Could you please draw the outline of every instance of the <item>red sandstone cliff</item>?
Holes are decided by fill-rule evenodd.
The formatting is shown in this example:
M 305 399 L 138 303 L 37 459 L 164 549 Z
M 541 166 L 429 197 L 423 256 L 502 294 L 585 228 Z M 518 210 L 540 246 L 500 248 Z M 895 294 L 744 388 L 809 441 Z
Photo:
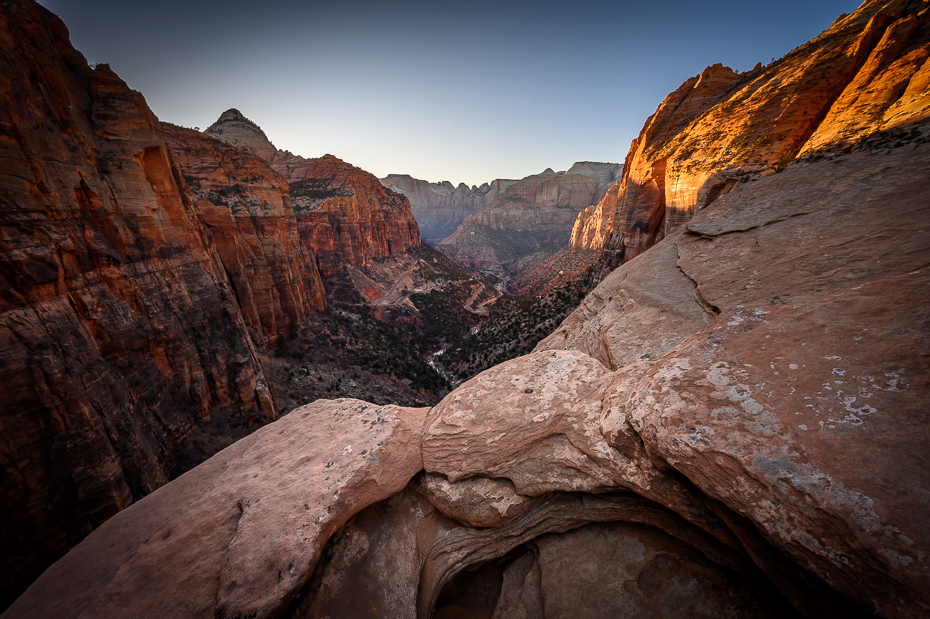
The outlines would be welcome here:
M 32 1 L 14 0 L 0 5 L 0 162 L 0 383 L 5 391 L 0 401 L 0 505 L 0 547 L 4 548 L 0 572 L 4 601 L 9 602 L 33 577 L 102 522 L 167 481 L 176 472 L 204 458 L 185 439 L 198 430 L 236 436 L 273 418 L 273 407 L 246 325 L 213 238 L 204 228 L 184 188 L 180 170 L 159 134 L 157 121 L 142 99 L 103 64 L 93 71 L 69 43 L 67 30 L 58 18 Z
M 409 201 L 401 194 L 383 187 L 376 177 L 331 155 L 313 159 L 307 159 L 273 147 L 259 127 L 244 117 L 234 108 L 224 113 L 219 120 L 206 130 L 207 134 L 261 156 L 287 181 L 297 217 L 301 239 L 315 253 L 322 277 L 331 277 L 345 263 L 366 267 L 374 259 L 386 258 L 421 242 L 418 226 L 411 212 Z
M 865 2 L 855 13 L 838 18 L 823 34 L 770 65 L 741 74 L 716 64 L 683 84 L 661 104 L 630 148 L 622 178 L 596 207 L 586 209 L 576 220 L 570 241 L 573 247 L 605 249 L 616 265 L 634 257 L 689 220 L 698 211 L 735 188 L 738 183 L 778 172 L 794 160 L 827 156 L 857 146 L 874 135 L 874 144 L 891 145 L 912 139 L 910 124 L 930 116 L 930 19 L 924 1 L 880 0 Z
M 345 262 L 358 266 L 367 266 L 375 259 L 383 259 L 404 251 L 408 246 L 419 245 L 421 241 L 417 223 L 412 215 L 409 202 L 404 196 L 382 186 L 375 176 L 330 155 L 321 158 L 304 160 L 299 169 L 292 169 L 290 186 L 301 238 L 316 253 L 321 272 L 325 278 L 337 272 Z
M 596 617 L 636 609 L 643 616 L 926 618 L 930 603 L 930 532 L 924 523 L 930 505 L 926 401 L 930 395 L 930 237 L 928 120 L 916 111 L 914 127 L 827 160 L 816 151 L 802 162 L 716 197 L 696 217 L 608 276 L 535 352 L 483 372 L 429 410 L 371 405 L 357 400 L 317 401 L 264 428 L 111 519 L 45 573 L 5 617 L 271 616 L 355 616 L 370 611 L 393 617 L 460 615 Z M 0 176 L 5 201 L 4 240 L 14 240 L 3 301 L 15 307 L 22 281 L 31 294 L 57 294 L 69 281 L 61 271 L 72 245 L 56 245 L 57 279 L 37 244 L 21 240 L 36 220 L 40 234 L 54 234 L 57 227 L 37 217 L 57 205 L 41 196 L 64 187 L 57 176 L 74 169 L 48 157 L 43 170 L 13 156 L 17 174 Z M 145 154 L 166 152 L 157 146 L 136 159 L 108 151 L 124 185 L 103 181 L 129 212 L 137 205 L 125 191 L 152 183 L 154 200 L 142 203 L 157 216 L 174 195 Z M 14 98 L 20 90 L 1 83 L 4 155 L 51 145 L 25 116 L 43 111 Z M 126 122 L 118 127 L 134 136 L 121 141 L 131 153 L 152 125 Z M 4 309 L 3 334 L 25 324 Z M 120 318 L 102 311 L 76 328 L 95 327 L 94 320 Z M 112 290 L 133 290 L 108 270 Z M 32 471 L 28 452 L 10 470 Z M 849 116 L 832 135 L 842 135 L 859 120 Z M 901 92 L 922 87 L 918 72 Z M 917 93 L 900 108 L 921 109 Z
M 301 242 L 287 184 L 262 158 L 195 131 L 161 122 L 161 132 L 179 164 L 188 188 L 195 200 L 194 209 L 214 243 L 234 287 L 245 320 L 256 343 L 267 345 L 298 323 L 303 322 L 312 311 L 326 307 L 325 293 L 313 252 Z
M 382 184 L 390 189 L 404 194 L 410 202 L 412 212 L 417 221 L 424 241 L 435 244 L 452 234 L 465 218 L 491 206 L 495 198 L 501 194 L 517 180 L 499 179 L 470 188 L 463 183 L 453 187 L 451 182 L 431 183 L 401 174 L 392 174 L 385 178 L 379 179 Z

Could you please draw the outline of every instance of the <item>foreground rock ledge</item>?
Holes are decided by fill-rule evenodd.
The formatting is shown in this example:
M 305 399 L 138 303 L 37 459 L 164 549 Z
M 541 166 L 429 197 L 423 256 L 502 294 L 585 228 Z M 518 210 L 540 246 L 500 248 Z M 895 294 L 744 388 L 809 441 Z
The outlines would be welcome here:
M 336 401 L 320 401 L 300 408 L 246 438 L 110 519 L 50 569 L 5 613 L 4 617 L 258 617 L 277 616 L 310 574 L 327 539 L 355 513 L 402 490 L 421 467 L 420 432 L 427 410 L 375 405 L 348 399 Z

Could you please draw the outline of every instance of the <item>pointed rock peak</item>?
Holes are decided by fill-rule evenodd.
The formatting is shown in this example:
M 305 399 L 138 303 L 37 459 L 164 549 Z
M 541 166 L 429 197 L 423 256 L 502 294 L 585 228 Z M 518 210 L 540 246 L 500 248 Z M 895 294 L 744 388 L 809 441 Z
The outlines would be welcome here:
M 345 164 L 346 162 L 335 156 L 331 154 L 327 153 L 320 157 L 320 161 L 323 161 L 332 163 Z
M 553 175 L 557 174 L 551 169 L 553 168 L 548 168 L 542 172 L 541 175 Z
M 218 121 L 233 120 L 245 120 L 244 116 L 237 108 L 231 108 L 226 111 L 219 117 Z
M 247 118 L 237 108 L 230 108 L 221 114 L 218 120 L 205 130 L 205 134 L 249 151 L 267 161 L 271 161 L 277 151 L 265 134 L 257 124 Z

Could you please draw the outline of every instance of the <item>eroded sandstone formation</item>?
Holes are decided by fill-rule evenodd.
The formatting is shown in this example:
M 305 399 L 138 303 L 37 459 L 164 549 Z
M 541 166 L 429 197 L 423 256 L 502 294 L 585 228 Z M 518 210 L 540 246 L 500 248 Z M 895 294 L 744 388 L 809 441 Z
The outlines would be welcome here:
M 346 263 L 358 266 L 369 266 L 372 260 L 386 258 L 404 251 L 409 246 L 421 244 L 420 233 L 407 199 L 401 194 L 383 186 L 374 175 L 330 155 L 308 159 L 275 148 L 257 125 L 243 116 L 238 110 L 230 109 L 222 114 L 219 120 L 206 130 L 206 134 L 229 143 L 261 157 L 286 180 L 297 217 L 301 239 L 315 256 L 323 278 L 331 277 Z
M 259 157 L 267 162 L 271 162 L 280 154 L 258 125 L 244 116 L 238 109 L 232 108 L 222 113 L 218 120 L 204 131 L 206 135 L 233 145 L 254 155 Z
M 872 146 L 892 146 L 918 138 L 915 124 L 928 117 L 930 66 L 930 15 L 923 0 L 868 0 L 853 14 L 841 16 L 820 36 L 769 65 L 740 74 L 720 65 L 711 66 L 670 94 L 644 126 L 627 155 L 622 179 L 597 206 L 586 209 L 576 220 L 571 236 L 571 246 L 604 250 L 610 263 L 619 264 L 636 256 L 691 219 L 694 214 L 734 188 L 743 181 L 779 172 L 796 159 L 828 157 L 857 148 L 872 137 Z
M 2 617 L 136 617 L 142 615 L 202 617 L 599 617 L 627 610 L 636 616 L 831 617 L 926 617 L 930 611 L 930 532 L 923 523 L 930 508 L 930 418 L 930 307 L 930 144 L 921 140 L 929 122 L 912 118 L 912 126 L 888 145 L 867 140 L 834 157 L 807 156 L 776 173 L 735 185 L 610 274 L 563 324 L 531 354 L 503 363 L 462 384 L 431 410 L 378 406 L 354 400 L 321 401 L 295 410 L 113 516 L 41 576 Z M 210 274 L 222 264 L 207 235 L 171 222 L 195 217 L 176 174 L 160 175 L 152 170 L 177 170 L 141 100 L 103 67 L 92 74 L 66 71 L 67 45 L 41 54 L 46 83 L 72 96 L 73 133 L 47 126 L 52 100 L 13 96 L 31 82 L 2 82 L 5 155 L 18 172 L 3 177 L 8 262 L 1 327 L 7 338 L 3 368 L 28 406 L 4 409 L 4 436 L 18 436 L 38 419 L 73 425 L 50 454 L 71 462 L 91 452 L 93 433 L 81 430 L 107 418 L 62 415 L 59 339 L 43 344 L 36 331 L 90 333 L 100 350 L 120 352 L 144 366 L 140 343 L 160 359 L 138 330 L 108 330 L 137 308 L 111 292 L 160 291 L 167 281 L 208 311 L 217 285 Z M 77 169 L 110 192 L 91 213 L 119 211 L 126 228 L 97 230 L 118 239 L 136 229 L 161 231 L 166 255 L 145 258 L 145 242 L 104 245 L 91 233 L 36 215 L 68 207 L 42 196 L 80 183 Z M 80 300 L 92 298 L 67 265 L 95 264 L 101 246 L 112 261 L 77 272 L 104 281 L 110 294 L 86 319 Z M 880 23 L 923 3 L 868 3 L 838 24 Z M 34 5 L 15 4 L 23 39 L 62 27 Z M 80 137 L 101 148 L 107 165 L 45 157 L 38 166 L 21 153 L 80 152 Z M 85 467 L 73 481 L 86 505 L 102 495 Z M 5 455 L 18 480 L 34 474 L 25 451 Z M 106 361 L 100 374 L 80 378 L 90 390 L 117 383 Z M 158 282 L 129 266 L 158 259 Z M 189 262 L 193 246 L 214 257 L 197 266 Z M 49 263 L 40 249 L 67 234 Z M 166 243 L 187 230 L 185 255 Z M 918 109 L 921 99 L 908 84 L 906 110 Z M 244 323 L 233 305 L 230 312 L 247 341 Z M 859 120 L 837 122 L 840 137 Z M 169 358 L 171 367 L 184 367 L 178 349 Z M 70 338 L 67 359 L 83 357 Z M 21 519 L 4 531 L 30 530 Z M 50 305 L 65 316 L 40 313 Z
M 5 601 L 10 602 L 33 578 L 98 525 L 206 456 L 186 440 L 200 431 L 213 443 L 213 451 L 273 418 L 274 411 L 246 324 L 217 248 L 185 191 L 180 169 L 159 134 L 158 122 L 139 93 L 132 91 L 104 64 L 93 70 L 69 44 L 67 30 L 58 18 L 33 2 L 16 0 L 0 6 L 0 46 L 4 67 L 0 77 L 0 373 L 5 395 L 0 399 L 1 543 L 3 559 L 0 575 Z
M 930 506 L 926 401 L 930 394 L 930 275 L 929 144 L 910 144 L 885 152 L 857 152 L 829 160 L 802 162 L 726 194 L 648 251 L 614 271 L 535 352 L 488 370 L 463 384 L 432 409 L 395 409 L 350 401 L 321 401 L 295 411 L 112 518 L 43 576 L 4 616 L 134 616 L 145 603 L 168 615 L 286 617 L 342 616 L 451 617 L 472 613 L 493 617 L 603 617 L 609 609 L 632 608 L 641 616 L 924 617 L 930 609 L 929 536 L 922 519 Z
M 510 185 L 487 209 L 466 218 L 454 233 L 440 243 L 438 247 L 467 266 L 481 270 L 500 272 L 522 259 L 526 264 L 516 265 L 522 267 L 544 260 L 567 244 L 573 224 L 581 210 L 599 201 L 620 176 L 622 166 L 610 163 L 578 162 L 565 172 L 557 173 L 549 169 L 539 174 L 527 177 Z
M 325 278 L 332 275 L 345 263 L 360 266 L 369 266 L 374 259 L 383 259 L 401 253 L 409 246 L 419 245 L 421 241 L 418 226 L 411 212 L 409 201 L 402 195 L 382 186 L 375 176 L 331 155 L 326 155 L 320 158 L 304 160 L 299 175 L 292 171 L 291 194 L 297 215 L 299 232 L 305 244 L 315 252 L 321 272 Z
M 423 240 L 431 244 L 436 244 L 454 232 L 465 218 L 491 206 L 493 200 L 517 180 L 498 179 L 478 186 L 469 187 L 463 183 L 454 186 L 448 181 L 432 183 L 403 174 L 392 174 L 379 180 L 385 187 L 404 194 L 410 202 L 412 212 L 418 223 Z
M 235 290 L 241 311 L 254 341 L 261 346 L 273 346 L 277 336 L 285 336 L 314 311 L 326 307 L 325 292 L 312 250 L 300 241 L 296 216 L 285 180 L 261 158 L 196 131 L 161 122 L 161 132 L 179 165 L 194 202 L 195 211 L 214 244 Z

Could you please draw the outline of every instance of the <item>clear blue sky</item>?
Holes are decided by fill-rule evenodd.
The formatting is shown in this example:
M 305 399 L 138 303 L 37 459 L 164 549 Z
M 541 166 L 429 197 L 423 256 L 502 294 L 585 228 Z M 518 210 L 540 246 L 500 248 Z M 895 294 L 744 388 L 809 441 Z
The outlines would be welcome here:
M 159 119 L 203 129 L 232 106 L 261 126 L 276 146 L 310 158 L 330 153 L 376 174 L 405 173 L 431 181 L 476 184 L 498 178 L 520 178 L 550 167 L 560 171 L 581 160 L 622 162 L 633 138 L 666 95 L 708 65 L 719 62 L 740 71 L 782 55 L 825 30 L 839 14 L 856 10 L 858 0 L 718 0 L 512 2 L 359 1 L 265 0 L 260 2 L 176 0 L 39 0 L 66 21 L 74 45 L 93 63 L 106 62 L 133 88 L 141 91 Z

